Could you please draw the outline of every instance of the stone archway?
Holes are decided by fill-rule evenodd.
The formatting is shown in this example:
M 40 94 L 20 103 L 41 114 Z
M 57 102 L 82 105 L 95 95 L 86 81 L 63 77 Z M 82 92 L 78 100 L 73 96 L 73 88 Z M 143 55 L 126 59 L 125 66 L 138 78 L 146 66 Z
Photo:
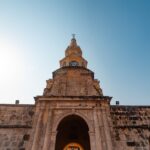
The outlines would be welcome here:
M 55 146 L 55 150 L 63 150 L 71 143 L 76 143 L 76 144 L 81 146 L 83 148 L 77 147 L 80 148 L 76 150 L 90 150 L 90 144 L 89 135 L 88 133 L 89 129 L 87 124 L 84 119 L 77 115 L 69 115 L 62 119 L 57 128 L 56 142 Z

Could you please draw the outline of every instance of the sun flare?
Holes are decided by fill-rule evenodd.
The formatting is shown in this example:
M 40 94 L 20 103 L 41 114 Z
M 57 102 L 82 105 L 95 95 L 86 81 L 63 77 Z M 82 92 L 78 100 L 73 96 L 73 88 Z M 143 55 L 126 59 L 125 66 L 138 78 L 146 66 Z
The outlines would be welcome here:
M 19 73 L 20 67 L 21 63 L 20 65 L 20 60 L 19 56 L 17 52 L 18 50 L 14 43 L 2 40 L 0 40 L 0 77 L 2 81 L 13 79 L 18 76 L 16 75 Z

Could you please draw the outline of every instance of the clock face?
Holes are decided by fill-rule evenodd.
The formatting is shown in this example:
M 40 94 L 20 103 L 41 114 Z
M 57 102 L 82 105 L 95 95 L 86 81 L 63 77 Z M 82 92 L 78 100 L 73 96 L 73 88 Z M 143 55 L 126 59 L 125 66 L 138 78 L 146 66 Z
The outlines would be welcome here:
M 69 63 L 69 66 L 79 66 L 78 62 L 74 61 L 73 61 Z
M 83 150 L 83 148 L 77 143 L 69 143 L 69 144 L 65 146 L 64 150 Z

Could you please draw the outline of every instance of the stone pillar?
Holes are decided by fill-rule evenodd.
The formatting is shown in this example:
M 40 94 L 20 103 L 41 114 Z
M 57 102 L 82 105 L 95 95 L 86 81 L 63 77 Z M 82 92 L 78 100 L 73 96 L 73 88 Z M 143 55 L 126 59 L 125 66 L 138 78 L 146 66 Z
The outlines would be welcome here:
M 41 114 L 38 106 L 37 105 L 34 118 L 33 122 L 33 126 L 30 134 L 31 136 L 30 140 L 26 148 L 26 149 L 30 149 L 31 150 L 35 136 L 35 133 L 37 129 L 37 122 L 39 122 L 40 114 Z
M 41 110 L 39 111 L 41 111 L 39 115 L 38 120 L 36 124 L 36 125 L 35 129 L 36 127 L 33 139 L 33 143 L 31 149 L 32 150 L 38 150 L 40 146 L 38 143 L 39 143 L 39 139 L 40 137 L 39 133 L 41 129 L 41 124 L 43 111 Z
M 56 132 L 52 132 L 50 133 L 51 135 L 50 140 L 51 146 L 50 144 L 49 150 L 55 150 L 55 145 L 56 141 L 57 131 Z
M 96 150 L 96 146 L 95 137 L 95 133 L 91 131 L 89 131 L 90 143 L 91 150 Z
M 44 142 L 42 150 L 49 150 L 50 145 L 51 147 L 50 135 L 52 124 L 52 111 L 53 110 L 49 109 L 48 119 L 46 127 L 46 131 L 44 139 Z
M 110 131 L 110 127 L 109 127 L 106 113 L 106 109 L 107 109 L 109 108 L 106 108 L 102 109 L 102 117 L 104 126 L 104 130 L 106 139 L 105 138 L 106 143 L 107 147 L 106 145 L 107 149 L 105 150 L 113 150 L 112 145 L 112 143 Z M 109 114 L 108 111 L 107 114 Z
M 93 115 L 95 116 L 93 116 L 94 120 L 95 134 L 96 146 L 95 150 L 102 150 L 102 142 L 100 132 L 99 125 L 98 118 L 97 114 L 98 116 L 97 112 L 97 108 L 95 108 L 94 111 Z
M 103 121 L 102 117 L 103 119 L 101 109 L 100 107 L 97 111 L 98 118 L 99 126 L 99 131 L 101 139 L 101 142 L 102 150 L 107 150 L 107 148 L 106 145 L 107 147 L 106 142 L 105 140 L 106 138 L 104 130 L 104 125 Z

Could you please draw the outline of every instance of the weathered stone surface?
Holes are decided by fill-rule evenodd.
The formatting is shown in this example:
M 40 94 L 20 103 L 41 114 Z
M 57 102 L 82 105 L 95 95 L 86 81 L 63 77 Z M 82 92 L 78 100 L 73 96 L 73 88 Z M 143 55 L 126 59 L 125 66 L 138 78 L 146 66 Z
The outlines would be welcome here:
M 56 70 L 53 74 L 53 79 L 48 80 L 46 89 L 44 91 L 44 96 L 102 96 L 103 94 L 101 89 L 99 85 L 99 81 L 94 79 L 94 73 L 91 71 L 85 68 L 81 67 L 73 67 L 75 68 L 69 67 L 63 67 L 63 68 Z
M 25 150 L 26 145 L 30 138 L 30 129 L 12 128 L 0 128 L 0 149 L 3 150 Z M 24 137 L 29 137 L 27 138 Z
M 34 114 L 34 109 L 35 109 L 34 105 L 0 105 L 0 150 L 25 150 L 26 145 L 30 138 L 30 131 L 31 131 Z
M 149 150 L 150 148 L 150 107 L 146 106 L 111 106 L 111 112 L 110 112 L 112 120 L 113 130 L 113 134 L 114 146 L 116 149 L 125 150 L 130 150 L 135 149 L 140 150 Z
M 34 113 L 34 105 L 0 105 L 0 127 L 19 126 L 32 126 L 32 120 Z

